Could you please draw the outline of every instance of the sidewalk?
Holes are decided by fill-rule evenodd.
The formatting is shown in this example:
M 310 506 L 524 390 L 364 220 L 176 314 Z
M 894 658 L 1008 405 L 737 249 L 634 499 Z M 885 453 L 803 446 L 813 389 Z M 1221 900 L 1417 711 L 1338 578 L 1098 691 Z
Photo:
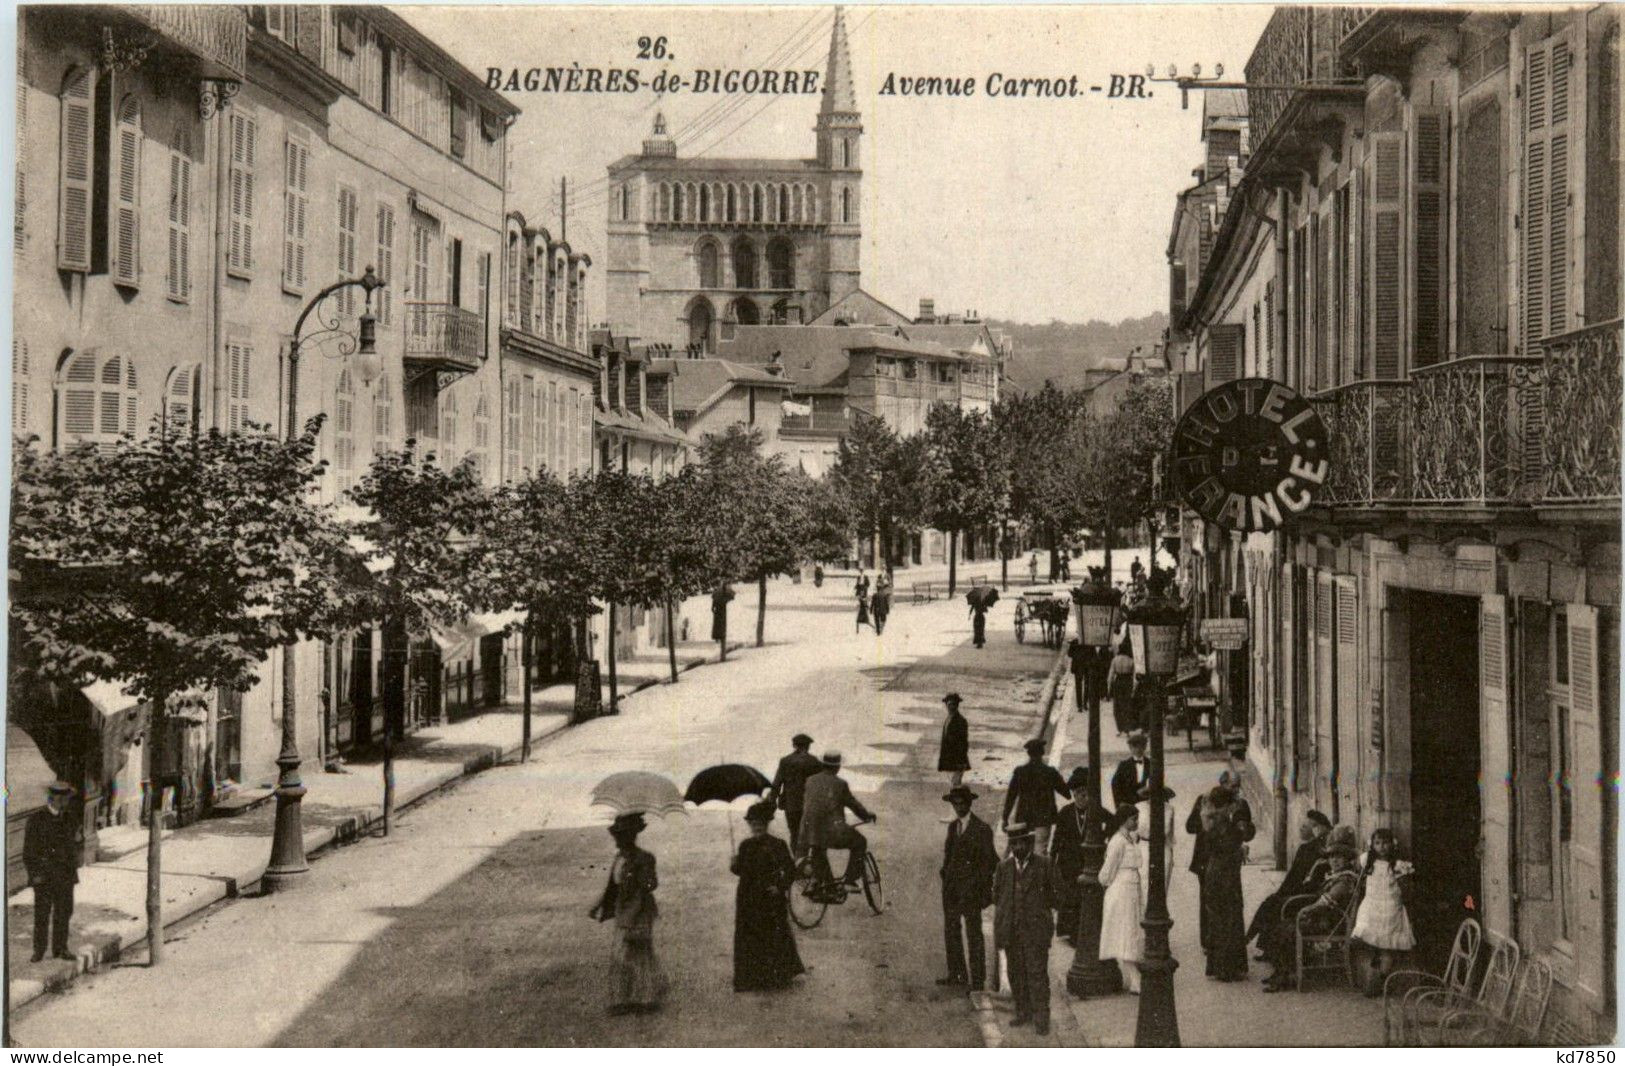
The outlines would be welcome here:
M 1252 962 L 1248 980 L 1230 983 L 1207 980 L 1198 935 L 1197 879 L 1188 871 L 1191 841 L 1183 822 L 1195 797 L 1213 785 L 1226 763 L 1221 752 L 1187 751 L 1183 738 L 1168 737 L 1166 783 L 1176 792 L 1174 861 L 1169 871 L 1168 905 L 1173 922 L 1170 947 L 1178 962 L 1174 989 L 1183 1046 L 1375 1046 L 1382 1040 L 1382 1002 L 1359 995 L 1341 984 L 1318 980 L 1307 993 L 1264 994 L 1258 982 L 1271 971 L 1267 963 Z M 1012 1009 L 1008 994 L 983 995 L 975 1004 L 988 1046 L 1057 1046 L 1133 1047 L 1139 998 L 1126 993 L 1090 1000 L 1077 999 L 1067 990 L 1066 977 L 1074 956 L 1070 945 L 1056 938 L 1050 952 L 1052 1028 L 1048 1038 L 1037 1038 L 1030 1028 L 1010 1028 Z M 1054 764 L 1065 773 L 1087 761 L 1087 719 L 1076 711 L 1069 675 L 1055 710 Z M 1242 875 L 1245 916 L 1277 886 L 1284 873 L 1274 870 L 1267 839 L 1254 838 Z M 1107 776 L 1128 753 L 1126 744 L 1113 732 L 1108 711 L 1102 725 L 1102 762 Z
M 146 873 L 145 829 L 138 834 L 119 835 L 102 860 L 80 868 L 70 943 L 76 959 L 32 962 L 33 893 L 24 889 L 8 900 L 6 921 L 12 1011 L 48 992 L 62 990 L 82 974 L 112 964 L 133 947 L 144 950 Z M 276 804 L 268 801 L 237 817 L 207 819 L 164 833 L 161 880 L 165 929 L 172 936 L 176 926 L 216 903 L 245 894 L 259 882 L 268 862 Z M 523 725 L 521 705 L 511 702 L 486 713 L 449 724 L 424 728 L 398 743 L 394 759 L 395 808 L 398 812 L 467 776 L 518 756 Z M 348 763 L 341 772 L 328 773 L 312 760 L 300 767 L 306 794 L 301 804 L 306 856 L 313 858 L 334 844 L 348 842 L 370 830 L 382 817 L 382 758 L 373 756 Z M 568 726 L 574 700 L 573 685 L 559 684 L 532 691 L 532 747 Z M 618 688 L 622 704 L 635 692 L 669 680 L 669 664 L 665 655 L 618 664 Z M 679 670 L 686 671 L 716 657 L 715 643 L 679 645 Z M 602 696 L 608 705 L 607 668 Z

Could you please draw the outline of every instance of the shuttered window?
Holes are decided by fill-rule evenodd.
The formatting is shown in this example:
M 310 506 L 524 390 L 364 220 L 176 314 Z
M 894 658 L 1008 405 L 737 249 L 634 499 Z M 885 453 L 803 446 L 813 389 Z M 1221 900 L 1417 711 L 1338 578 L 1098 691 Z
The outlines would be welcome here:
M 26 210 L 28 196 L 27 177 L 29 167 L 28 146 L 29 140 L 28 117 L 29 87 L 24 73 L 26 58 L 23 37 L 23 24 L 26 20 L 18 19 L 18 29 L 17 78 L 16 82 L 17 96 L 15 152 L 14 252 L 22 251 L 27 241 Z
M 357 192 L 353 189 L 340 185 L 337 198 L 337 227 L 336 268 L 339 279 L 351 279 L 358 276 L 358 236 L 359 214 Z M 358 294 L 356 287 L 347 287 L 334 294 L 338 314 L 347 317 L 357 314 Z
M 235 105 L 229 112 L 229 182 L 228 207 L 229 225 L 227 255 L 227 269 L 240 275 L 247 275 L 253 270 L 254 260 L 253 242 L 255 190 L 255 170 L 257 154 L 257 120 Z
M 1612 773 L 1605 770 L 1602 722 L 1602 678 L 1597 608 L 1571 604 L 1567 609 L 1571 733 L 1573 740 L 1571 780 L 1573 799 L 1572 833 L 1568 848 L 1571 878 L 1570 890 L 1573 921 L 1569 932 L 1575 955 L 1575 986 L 1597 1010 L 1603 1008 L 1607 989 L 1609 942 L 1604 924 L 1604 909 L 1611 881 L 1604 878 L 1603 859 L 1606 834 L 1611 830 L 1604 820 L 1607 809 L 1603 792 L 1612 786 Z
M 520 427 L 521 433 L 521 463 L 526 476 L 537 469 L 536 383 L 531 375 L 524 375 L 520 389 L 522 408 Z
M 170 299 L 183 302 L 189 300 L 191 289 L 190 258 L 190 221 L 192 166 L 192 145 L 190 133 L 184 124 L 178 122 L 171 138 L 169 152 L 169 187 L 168 191 L 166 269 L 165 274 L 166 296 Z
M 506 291 L 506 309 L 505 318 L 509 326 L 519 326 L 521 260 L 520 255 L 520 241 L 517 234 L 510 232 L 508 240 Z
M 28 432 L 29 406 L 31 395 L 31 354 L 26 338 L 14 337 L 11 380 L 11 428 L 14 436 L 26 436 Z
M 1568 31 L 1528 48 L 1525 64 L 1525 157 L 1523 201 L 1523 343 L 1526 351 L 1543 338 L 1570 329 L 1569 300 L 1571 174 L 1570 167 L 1572 52 Z
M 389 374 L 383 374 L 377 380 L 374 393 L 373 418 L 373 451 L 375 455 L 383 454 L 391 449 L 393 444 L 393 403 L 394 395 Z
M 110 271 L 113 281 L 122 287 L 138 288 L 140 277 L 140 204 L 142 133 L 140 102 L 133 96 L 126 96 L 120 102 L 111 146 L 114 156 L 110 182 L 111 186 L 109 230 L 112 236 Z
M 1413 115 L 1410 162 L 1413 230 L 1411 240 L 1412 350 L 1411 369 L 1427 367 L 1446 359 L 1448 354 L 1448 296 L 1445 289 L 1448 265 L 1449 219 L 1449 111 L 1445 108 L 1416 106 Z
M 1463 354 L 1507 354 L 1505 275 L 1505 221 L 1503 143 L 1503 107 L 1499 97 L 1492 96 L 1467 109 L 1459 137 L 1460 149 L 1456 167 L 1460 217 L 1473 221 L 1458 228 L 1456 276 L 1458 280 L 1458 350 Z
M 1353 577 L 1338 577 L 1335 583 L 1336 595 L 1335 673 L 1336 681 L 1335 733 L 1336 785 L 1340 821 L 1357 822 L 1361 801 L 1361 783 L 1365 778 L 1360 726 L 1362 718 L 1360 700 L 1361 659 L 1359 653 L 1359 602 L 1358 587 Z
M 536 452 L 536 470 L 553 469 L 555 460 L 552 447 L 553 437 L 552 407 L 548 393 L 550 382 L 538 382 L 536 388 L 536 433 L 537 437 Z
M 250 344 L 240 341 L 228 341 L 226 345 L 228 382 L 227 432 L 240 433 L 245 430 L 250 419 L 250 405 L 249 400 L 253 350 Z
M 491 439 L 491 417 L 488 399 L 482 392 L 475 407 L 473 422 L 474 428 L 473 456 L 483 483 L 488 476 Z
M 458 415 L 457 392 L 455 388 L 449 388 L 441 392 L 439 399 L 439 438 L 440 452 L 444 465 L 448 467 L 455 465 L 459 457 L 457 428 Z
M 163 423 L 165 432 L 173 436 L 194 432 L 198 427 L 201 363 L 181 364 L 171 369 L 164 390 L 164 408 Z
M 285 203 L 282 282 L 285 291 L 301 294 L 306 287 L 309 243 L 308 236 L 310 202 L 309 193 L 309 143 L 303 136 L 290 131 L 285 144 Z
M 520 475 L 521 412 L 520 383 L 517 379 L 511 379 L 506 382 L 504 439 L 505 453 L 505 464 L 504 477 L 508 480 L 517 480 Z
M 65 77 L 61 94 L 58 233 L 57 265 L 60 270 L 82 272 L 90 270 L 91 252 L 92 183 L 94 167 L 94 129 L 93 106 L 95 71 L 90 68 L 73 68 Z
M 569 446 L 569 421 L 571 414 L 565 407 L 566 395 L 565 389 L 556 382 L 551 382 L 549 388 L 549 397 L 552 408 L 555 439 L 552 468 L 557 472 L 567 477 L 569 470 L 568 460 Z
M 1245 352 L 1245 328 L 1242 324 L 1214 324 L 1209 330 L 1209 352 L 1206 387 L 1211 388 L 1220 383 L 1240 378 Z
M 354 410 L 355 400 L 350 370 L 342 370 L 339 375 L 335 395 L 334 420 L 334 465 L 336 489 L 340 495 L 354 488 L 355 480 Z
M 488 352 L 490 283 L 491 279 L 492 257 L 490 253 L 480 253 L 476 277 L 475 307 L 480 317 L 479 335 L 477 347 L 479 354 L 484 358 Z
M 1510 838 L 1512 791 L 1510 735 L 1507 604 L 1504 596 L 1489 593 L 1481 598 L 1479 617 L 1480 714 L 1482 867 L 1482 919 L 1487 931 L 1506 936 L 1512 935 L 1510 868 Z
M 1403 144 L 1401 133 L 1372 133 L 1367 138 L 1371 145 L 1368 160 L 1371 192 L 1369 210 L 1369 279 L 1366 287 L 1371 345 L 1371 377 L 1391 381 L 1402 376 L 1403 292 L 1402 229 Z
M 1354 169 L 1339 194 L 1341 252 L 1339 275 L 1341 279 L 1340 325 L 1340 376 L 1333 384 L 1345 383 L 1362 379 L 1366 376 L 1365 366 L 1362 273 L 1363 253 L 1363 173 L 1358 169 Z
M 1258 340 L 1262 353 L 1260 363 L 1262 376 L 1272 379 L 1276 377 L 1275 355 L 1279 345 L 1279 337 L 1277 331 L 1277 317 L 1275 305 L 1276 294 L 1275 283 L 1272 279 L 1266 282 L 1263 300 L 1263 309 L 1264 321 L 1258 335 Z
M 393 296 L 392 290 L 395 229 L 395 214 L 391 206 L 380 203 L 377 208 L 376 229 L 376 269 L 379 280 L 385 283 L 385 287 L 376 290 L 373 295 L 378 326 L 389 326 L 392 320 Z
M 63 364 L 57 385 L 57 410 L 58 444 L 63 447 L 92 442 L 108 450 L 121 436 L 134 436 L 137 423 L 137 379 L 134 365 L 128 358 L 117 355 L 102 357 L 94 348 L 71 353 Z

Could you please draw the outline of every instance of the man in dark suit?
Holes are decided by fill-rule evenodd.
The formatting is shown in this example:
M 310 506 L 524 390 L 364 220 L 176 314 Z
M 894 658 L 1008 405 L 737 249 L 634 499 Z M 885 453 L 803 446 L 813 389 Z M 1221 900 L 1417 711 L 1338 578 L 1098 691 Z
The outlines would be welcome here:
M 1056 768 L 1044 762 L 1045 742 L 1038 737 L 1026 742 L 1025 747 L 1030 760 L 1014 769 L 1007 791 L 1001 821 L 1008 834 L 1013 817 L 1028 828 L 1034 836 L 1034 848 L 1041 853 L 1046 852 L 1050 835 L 1057 818 L 1056 792 L 1069 799 L 1072 792 Z
M 811 737 L 805 734 L 797 734 L 792 739 L 792 752 L 780 759 L 768 798 L 775 800 L 784 813 L 789 830 L 792 852 L 799 857 L 801 853 L 799 843 L 800 825 L 804 802 L 804 788 L 806 780 L 823 769 L 822 761 L 810 754 Z
M 982 991 L 986 975 L 985 941 L 982 925 L 982 911 L 993 902 L 993 879 L 999 863 L 990 826 L 970 811 L 977 794 L 965 786 L 955 786 L 943 797 L 953 808 L 956 817 L 947 830 L 941 872 L 945 945 L 948 974 L 937 981 L 939 985 L 968 985 L 971 991 Z M 969 964 L 967 968 L 965 948 L 968 940 Z
M 1309 810 L 1299 824 L 1300 842 L 1285 877 L 1276 891 L 1261 902 L 1247 931 L 1248 940 L 1257 939 L 1261 948 L 1266 944 L 1274 925 L 1289 917 L 1282 909 L 1282 905 L 1293 897 L 1319 892 L 1319 875 L 1313 872 L 1324 856 L 1326 839 L 1332 827 L 1329 818 L 1317 810 Z
M 74 905 L 74 894 L 80 857 L 79 827 L 67 811 L 75 790 L 70 784 L 59 780 L 48 786 L 46 806 L 30 815 L 25 826 L 23 857 L 28 879 L 34 893 L 33 961 L 42 961 L 48 944 L 55 958 L 71 960 L 76 957 L 68 950 L 69 925 Z
M 943 703 L 948 707 L 948 716 L 943 725 L 939 747 L 939 771 L 949 773 L 951 786 L 956 788 L 962 784 L 964 772 L 970 769 L 968 746 L 968 721 L 960 712 L 961 696 L 956 692 L 950 692 L 943 697 Z
M 1034 833 L 1019 823 L 1008 826 L 1011 852 L 999 865 L 995 877 L 995 942 L 1006 954 L 1015 1010 L 1011 1025 L 1034 1024 L 1036 1034 L 1043 1036 L 1049 1032 L 1049 997 L 1048 956 L 1053 930 L 1053 876 L 1047 856 L 1034 853 Z
M 1128 736 L 1130 756 L 1119 763 L 1110 782 L 1114 809 L 1138 802 L 1149 794 L 1150 766 L 1147 756 L 1148 739 L 1143 732 L 1137 731 Z
M 1204 951 L 1210 946 L 1207 925 L 1206 886 L 1202 883 L 1208 860 L 1208 854 L 1203 827 L 1202 813 L 1206 803 L 1206 795 L 1199 795 L 1194 801 L 1186 822 L 1186 831 L 1195 837 L 1189 870 L 1197 876 L 1199 883 L 1199 894 L 1203 901 L 1199 914 L 1199 939 Z M 1241 785 L 1240 777 L 1233 770 L 1227 769 L 1219 774 L 1219 786 L 1231 792 L 1234 798 L 1230 816 L 1235 821 L 1253 822 L 1249 803 L 1240 795 Z

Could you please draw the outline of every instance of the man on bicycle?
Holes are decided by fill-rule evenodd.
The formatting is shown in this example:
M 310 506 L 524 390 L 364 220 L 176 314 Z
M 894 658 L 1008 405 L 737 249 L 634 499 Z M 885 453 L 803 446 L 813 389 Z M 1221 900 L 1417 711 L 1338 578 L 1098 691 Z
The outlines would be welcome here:
M 859 883 L 867 843 L 866 838 L 845 820 L 844 812 L 850 808 L 866 824 L 877 820 L 853 795 L 848 784 L 839 775 L 842 757 L 838 751 L 827 751 L 822 755 L 823 771 L 808 778 L 804 786 L 803 811 L 799 836 L 802 846 L 810 849 L 815 872 L 822 882 L 833 878 L 826 852 L 830 847 L 848 850 L 848 860 L 843 880 L 848 886 L 856 887 Z

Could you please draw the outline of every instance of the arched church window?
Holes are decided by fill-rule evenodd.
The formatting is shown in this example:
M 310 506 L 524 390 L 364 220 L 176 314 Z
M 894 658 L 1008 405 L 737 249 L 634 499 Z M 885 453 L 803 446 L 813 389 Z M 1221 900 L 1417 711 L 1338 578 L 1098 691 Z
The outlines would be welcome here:
M 757 325 L 760 321 L 759 311 L 755 303 L 750 299 L 741 297 L 734 300 L 730 306 L 730 319 L 740 325 Z
M 849 223 L 853 221 L 852 208 L 851 192 L 850 188 L 843 188 L 841 194 L 841 218 L 843 223 Z
M 701 288 L 712 289 L 720 287 L 719 255 L 718 247 L 714 241 L 706 240 L 700 246 L 698 252 L 698 263 L 699 283 Z
M 679 184 L 674 187 L 673 212 L 672 220 L 678 222 L 684 221 L 685 205 L 684 190 L 683 185 Z
M 779 188 L 778 209 L 778 221 L 782 222 L 786 222 L 790 221 L 790 200 L 789 189 L 786 185 Z
M 853 142 L 849 139 L 843 139 L 841 143 L 842 166 L 848 168 L 853 165 Z
M 725 218 L 727 222 L 732 222 L 736 221 L 737 204 L 736 187 L 730 184 L 726 189 L 726 213 Z
M 757 264 L 755 248 L 747 238 L 740 237 L 733 244 L 732 253 L 734 276 L 734 287 L 744 289 L 753 289 L 757 287 Z
M 788 238 L 778 237 L 769 243 L 767 251 L 769 275 L 769 287 L 775 289 L 794 289 L 794 246 Z
M 712 340 L 714 316 L 710 302 L 702 297 L 694 300 L 690 307 L 687 319 L 689 345 L 698 347 L 708 355 L 713 352 Z
M 760 222 L 765 220 L 762 188 L 758 185 L 752 188 L 752 211 L 750 221 Z

